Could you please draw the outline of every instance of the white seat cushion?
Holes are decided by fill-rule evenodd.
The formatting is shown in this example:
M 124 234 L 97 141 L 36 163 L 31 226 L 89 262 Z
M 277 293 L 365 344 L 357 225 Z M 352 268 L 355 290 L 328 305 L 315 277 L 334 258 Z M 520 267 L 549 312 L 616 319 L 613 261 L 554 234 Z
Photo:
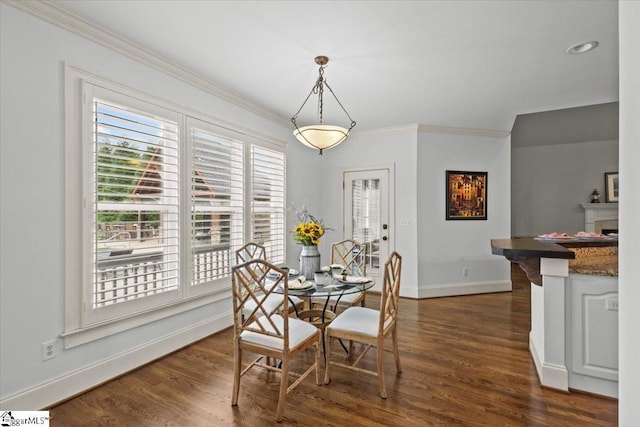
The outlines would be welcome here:
M 302 342 L 314 335 L 318 335 L 318 330 L 314 325 L 299 319 L 293 318 L 289 318 L 289 346 L 291 349 L 296 347 Z M 279 350 L 284 350 L 284 339 L 244 330 L 240 336 L 241 340 L 247 342 Z M 279 315 L 273 315 L 271 318 L 278 329 L 283 333 L 284 318 Z M 261 323 L 264 328 L 269 331 L 275 333 L 275 331 L 269 322 L 263 321 Z M 256 324 L 256 322 L 252 322 L 249 327 L 259 328 Z
M 362 292 L 357 292 L 355 293 L 351 293 L 342 295 L 339 300 L 339 304 L 351 305 L 353 302 L 362 297 Z M 334 305 L 337 300 L 338 302 L 338 295 L 333 296 L 333 294 L 329 299 L 329 305 Z
M 359 307 L 350 307 L 340 314 L 331 322 L 327 328 L 329 332 L 342 330 L 344 331 L 355 332 L 372 337 L 376 337 L 378 333 L 379 320 L 380 312 L 371 308 Z

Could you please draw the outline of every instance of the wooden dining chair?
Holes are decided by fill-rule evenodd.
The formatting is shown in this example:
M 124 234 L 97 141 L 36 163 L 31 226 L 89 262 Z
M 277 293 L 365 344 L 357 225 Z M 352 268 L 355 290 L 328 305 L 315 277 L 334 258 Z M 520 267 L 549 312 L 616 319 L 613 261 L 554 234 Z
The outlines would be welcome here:
M 316 384 L 321 385 L 319 370 L 321 355 L 320 349 L 321 333 L 316 327 L 302 320 L 282 314 L 282 311 L 272 311 L 265 302 L 276 288 L 268 284 L 267 275 L 273 271 L 280 276 L 275 282 L 275 286 L 282 286 L 284 291 L 283 312 L 288 313 L 288 272 L 260 259 L 253 259 L 232 268 L 232 283 L 234 326 L 233 346 L 234 350 L 234 376 L 232 396 L 232 406 L 238 405 L 240 380 L 251 368 L 258 367 L 277 372 L 281 375 L 276 416 L 276 421 L 282 421 L 287 395 L 315 369 Z M 311 347 L 315 352 L 315 362 L 302 374 L 290 371 L 291 362 L 294 356 Z M 259 356 L 251 362 L 243 369 L 242 357 L 245 350 Z M 278 367 L 264 362 L 270 357 L 283 361 Z M 244 314 L 249 301 L 255 303 L 248 316 Z M 293 383 L 289 384 L 289 376 L 298 377 Z M 253 389 L 260 394 L 265 391 Z
M 332 243 L 331 248 L 331 264 L 338 264 L 343 265 L 350 274 L 366 276 L 366 246 L 355 240 L 347 239 L 339 242 Z M 329 301 L 330 305 L 334 306 L 337 300 L 338 306 L 347 307 L 361 305 L 363 308 L 365 304 L 365 292 L 346 294 L 339 298 L 335 297 L 331 297 Z
M 262 245 L 253 242 L 249 242 L 242 246 L 242 247 L 235 251 L 236 259 L 236 265 L 244 263 L 253 259 L 259 259 L 267 261 L 266 248 Z M 277 310 L 282 304 L 283 296 L 279 294 L 272 294 L 265 303 L 265 308 L 269 308 L 272 310 Z M 304 305 L 304 301 L 302 299 L 295 296 L 290 296 L 288 300 L 292 303 L 288 310 L 292 311 L 297 309 L 298 311 L 302 309 Z M 245 311 L 250 311 L 253 309 L 251 301 L 249 302 Z
M 326 366 L 324 383 L 328 384 L 330 380 L 330 365 L 340 366 L 363 373 L 371 374 L 379 378 L 379 391 L 382 398 L 387 398 L 384 373 L 384 345 L 385 339 L 390 333 L 392 337 L 392 350 L 394 354 L 397 372 L 401 373 L 397 335 L 397 321 L 399 305 L 399 293 L 401 278 L 401 270 L 402 258 L 395 250 L 386 262 L 384 268 L 384 279 L 379 310 L 362 307 L 351 307 L 339 314 L 328 326 L 325 331 Z M 353 363 L 348 364 L 331 360 L 331 343 L 337 339 L 349 340 L 365 344 L 365 348 Z M 361 368 L 356 366 L 372 346 L 377 348 L 377 367 L 376 371 Z M 351 350 L 347 357 L 353 358 L 353 346 L 350 346 Z

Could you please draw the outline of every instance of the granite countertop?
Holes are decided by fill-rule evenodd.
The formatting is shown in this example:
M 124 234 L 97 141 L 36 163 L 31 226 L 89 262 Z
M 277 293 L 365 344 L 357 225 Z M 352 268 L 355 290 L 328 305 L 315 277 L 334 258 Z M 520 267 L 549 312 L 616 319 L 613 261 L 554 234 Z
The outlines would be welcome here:
M 616 245 L 615 247 L 592 247 L 570 248 L 575 254 L 575 259 L 569 260 L 569 272 L 574 273 L 591 275 L 614 276 L 618 277 L 618 249 Z

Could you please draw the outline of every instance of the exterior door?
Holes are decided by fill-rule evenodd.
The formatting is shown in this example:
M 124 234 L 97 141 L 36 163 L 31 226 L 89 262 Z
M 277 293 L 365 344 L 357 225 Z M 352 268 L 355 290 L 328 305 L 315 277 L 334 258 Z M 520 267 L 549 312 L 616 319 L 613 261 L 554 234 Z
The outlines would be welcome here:
M 390 216 L 389 191 L 389 168 L 367 170 L 347 171 L 343 172 L 343 198 L 344 238 L 353 239 L 366 245 L 367 267 L 367 275 L 377 276 L 381 275 L 381 270 L 390 252 L 392 232 L 389 220 Z

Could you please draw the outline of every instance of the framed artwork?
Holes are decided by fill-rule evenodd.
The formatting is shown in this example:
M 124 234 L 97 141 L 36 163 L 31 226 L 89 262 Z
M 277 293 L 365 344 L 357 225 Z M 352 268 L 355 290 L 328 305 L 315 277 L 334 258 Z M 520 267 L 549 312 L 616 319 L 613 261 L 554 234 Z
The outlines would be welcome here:
M 446 171 L 446 220 L 487 220 L 487 172 Z
M 619 182 L 619 176 L 618 172 L 609 172 L 605 174 L 605 202 L 609 203 L 612 202 L 618 202 Z

